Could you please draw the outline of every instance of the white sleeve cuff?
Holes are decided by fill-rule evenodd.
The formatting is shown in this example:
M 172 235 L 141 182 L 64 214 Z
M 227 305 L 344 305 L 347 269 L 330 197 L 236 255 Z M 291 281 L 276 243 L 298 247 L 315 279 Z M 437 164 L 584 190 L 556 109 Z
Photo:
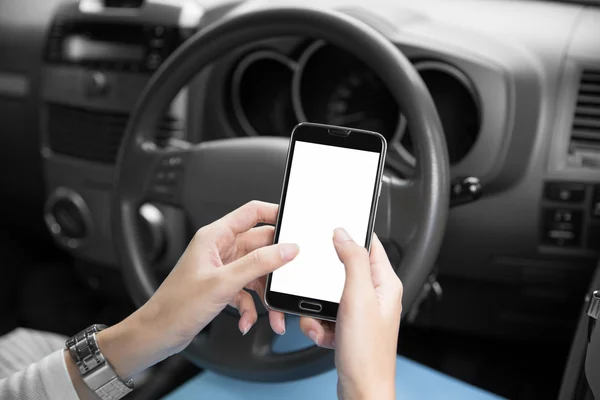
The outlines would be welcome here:
M 53 353 L 40 361 L 41 375 L 44 387 L 47 395 L 49 399 L 74 400 L 80 400 L 75 390 L 65 362 L 65 350 L 61 349 Z

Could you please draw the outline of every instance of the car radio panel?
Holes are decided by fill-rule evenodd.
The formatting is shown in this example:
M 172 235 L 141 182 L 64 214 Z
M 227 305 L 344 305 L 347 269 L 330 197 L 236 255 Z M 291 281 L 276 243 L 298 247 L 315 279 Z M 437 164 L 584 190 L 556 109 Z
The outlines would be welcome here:
M 97 69 L 136 72 L 151 72 L 157 69 L 164 60 L 185 40 L 187 33 L 182 31 L 176 26 L 169 26 L 139 22 L 129 22 L 125 23 L 105 22 L 77 21 L 56 19 L 52 24 L 45 53 L 45 61 L 50 64 L 77 65 Z

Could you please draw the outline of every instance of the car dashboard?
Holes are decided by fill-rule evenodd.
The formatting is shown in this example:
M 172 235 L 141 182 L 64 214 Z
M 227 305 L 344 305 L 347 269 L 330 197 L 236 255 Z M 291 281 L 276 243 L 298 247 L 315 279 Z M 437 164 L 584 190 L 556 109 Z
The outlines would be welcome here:
M 411 60 L 433 97 L 445 132 L 453 178 L 477 177 L 485 193 L 479 200 L 452 209 L 436 275 L 444 291 L 443 302 L 429 299 L 413 323 L 447 329 L 530 337 L 548 329 L 560 335 L 571 331 L 600 250 L 600 9 L 589 6 L 537 1 L 329 1 L 321 2 L 201 1 L 147 2 L 139 8 L 106 9 L 96 0 L 40 2 L 11 2 L 0 14 L 0 51 L 14 51 L 11 58 L 0 58 L 0 112 L 3 116 L 0 151 L 29 153 L 15 162 L 11 154 L 3 158 L 22 166 L 41 155 L 45 222 L 58 244 L 72 254 L 90 274 L 88 264 L 118 271 L 119 267 L 109 228 L 110 193 L 118 148 L 129 116 L 144 86 L 166 58 L 191 36 L 233 13 L 283 4 L 334 8 L 380 31 Z M 288 136 L 297 122 L 310 121 L 374 130 L 383 134 L 390 145 L 385 169 L 401 178 L 412 175 L 415 163 L 408 124 L 389 91 L 363 62 L 346 51 L 311 37 L 285 37 L 254 43 L 224 57 L 199 74 L 174 100 L 157 127 L 156 140 L 166 145 L 171 138 L 201 141 L 244 136 Z M 167 270 L 175 263 L 186 242 L 184 218 L 178 211 L 162 205 L 146 204 L 139 210 L 144 242 L 158 269 Z M 15 196 L 5 198 L 24 214 L 32 211 Z M 37 3 L 48 11 L 44 17 L 30 8 Z M 14 192 L 31 190 L 18 183 Z

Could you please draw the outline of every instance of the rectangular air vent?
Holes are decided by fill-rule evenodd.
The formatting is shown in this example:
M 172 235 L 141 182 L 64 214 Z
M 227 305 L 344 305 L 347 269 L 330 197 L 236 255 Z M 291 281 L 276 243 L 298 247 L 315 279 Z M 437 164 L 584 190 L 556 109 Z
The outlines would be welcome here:
M 586 69 L 582 71 L 571 132 L 571 139 L 569 149 L 570 162 L 582 167 L 600 168 L 600 69 L 596 70 Z
M 98 162 L 111 164 L 115 163 L 117 154 L 129 115 L 125 113 L 112 113 L 91 111 L 79 108 L 57 105 L 50 105 L 47 109 L 47 127 L 49 146 L 54 152 Z
M 125 113 L 94 111 L 74 107 L 58 105 L 48 105 L 47 110 L 47 127 L 49 146 L 54 152 L 91 161 L 109 164 L 115 164 L 120 144 L 125 130 L 129 115 Z M 156 141 L 159 146 L 166 145 L 170 137 L 181 137 L 183 132 L 181 121 L 170 115 L 166 115 L 158 124 L 156 132 Z

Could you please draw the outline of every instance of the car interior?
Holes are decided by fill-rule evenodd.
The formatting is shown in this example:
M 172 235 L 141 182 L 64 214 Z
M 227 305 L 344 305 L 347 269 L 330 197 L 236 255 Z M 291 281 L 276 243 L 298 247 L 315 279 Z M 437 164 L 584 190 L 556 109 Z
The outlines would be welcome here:
M 400 399 L 600 399 L 600 356 L 591 344 L 600 307 L 600 257 L 600 0 L 302 0 L 1 0 L 0 7 L 0 202 L 4 211 L 0 224 L 0 337 L 20 327 L 70 336 L 94 323 L 115 324 L 146 302 L 177 262 L 196 230 L 252 199 L 279 202 L 290 133 L 298 123 L 307 121 L 379 132 L 387 139 L 388 148 L 375 228 L 404 287 L 403 310 L 398 343 L 398 386 L 411 386 Z M 269 329 L 264 307 L 256 329 L 242 337 L 236 327 L 237 314 L 227 308 L 179 355 L 167 359 L 141 375 L 131 399 L 237 398 L 290 398 L 302 386 L 326 385 L 313 380 L 334 372 L 333 351 L 314 346 L 289 331 L 284 345 Z M 454 393 L 449 384 L 471 389 L 471 395 Z M 215 391 L 204 395 L 208 377 Z M 235 386 L 245 397 L 226 394 Z M 295 386 L 282 393 L 284 383 Z

